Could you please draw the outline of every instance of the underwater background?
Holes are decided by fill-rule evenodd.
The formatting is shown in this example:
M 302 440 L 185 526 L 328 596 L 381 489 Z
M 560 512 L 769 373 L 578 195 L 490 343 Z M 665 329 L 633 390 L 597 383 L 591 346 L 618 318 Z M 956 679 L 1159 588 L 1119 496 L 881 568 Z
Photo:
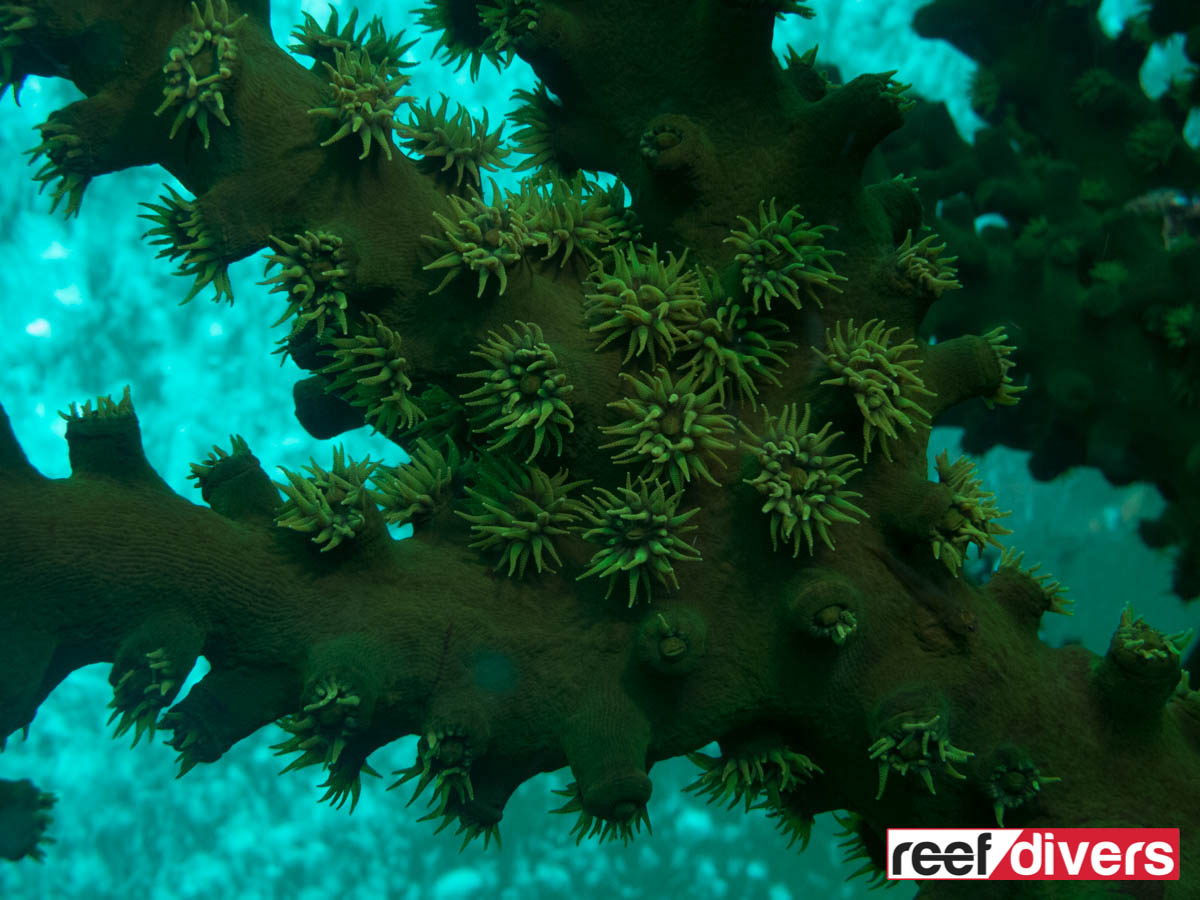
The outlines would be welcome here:
M 630 844 L 574 845 L 570 818 L 547 815 L 560 801 L 550 792 L 572 780 L 566 772 L 545 774 L 519 787 L 501 822 L 503 850 L 469 846 L 421 821 L 424 799 L 406 809 L 407 793 L 387 793 L 388 773 L 412 764 L 416 736 L 387 745 L 370 758 L 385 779 L 368 784 L 353 815 L 316 803 L 316 775 L 275 776 L 284 764 L 270 747 L 287 735 L 272 726 L 237 744 L 217 765 L 198 766 L 177 784 L 173 753 L 155 739 L 131 749 L 107 727 L 108 665 L 77 671 L 41 706 L 27 741 L 14 738 L 0 758 L 0 778 L 30 778 L 59 797 L 45 862 L 0 865 L 1 898 L 315 898 L 624 897 L 769 898 L 866 896 L 866 879 L 843 881 L 858 865 L 844 864 L 834 816 L 820 816 L 807 850 L 789 849 L 763 814 L 708 806 L 680 790 L 695 777 L 693 764 L 680 758 L 655 766 L 649 813 L 654 832 Z M 51 478 L 69 474 L 60 408 L 131 385 L 147 456 L 173 489 L 199 503 L 187 466 L 233 432 L 245 437 L 267 469 L 329 461 L 331 444 L 343 443 L 350 454 L 401 462 L 395 445 L 362 429 L 327 443 L 310 438 L 293 419 L 291 386 L 306 374 L 271 353 L 288 326 L 270 327 L 283 310 L 261 281 L 263 256 L 252 257 L 229 268 L 236 301 L 232 308 L 200 299 L 180 308 L 186 285 L 140 236 L 147 228 L 138 205 L 179 184 L 159 168 L 125 171 L 92 182 L 77 219 L 51 216 L 23 155 L 38 142 L 32 127 L 80 95 L 66 81 L 29 78 L 17 107 L 7 96 L 0 107 L 0 330 L 5 336 L 0 396 L 31 462 Z M 1196 623 L 1170 589 L 1170 557 L 1146 548 L 1135 534 L 1138 519 L 1158 515 L 1163 503 L 1150 485 L 1111 488 L 1095 470 L 1074 470 L 1050 484 L 1032 482 L 1023 453 L 996 449 L 980 461 L 980 475 L 1010 516 L 1011 543 L 1072 589 L 1077 615 L 1045 623 L 1042 637 L 1052 645 L 1075 640 L 1102 654 L 1127 601 L 1167 633 Z M 776 53 L 820 44 L 820 56 L 847 80 L 860 73 L 896 70 L 917 96 L 946 102 L 964 137 L 977 127 L 966 96 L 974 64 L 945 43 L 916 38 L 909 25 L 920 0 L 825 1 L 812 22 L 792 16 L 776 30 Z M 502 75 L 486 67 L 477 83 L 430 59 L 435 38 L 422 34 L 412 50 L 411 91 L 437 103 L 441 91 L 494 124 L 502 121 L 514 89 L 532 89 L 535 78 L 518 58 Z M 345 16 L 357 4 L 361 22 L 376 14 L 414 39 L 413 3 L 285 2 L 272 2 L 275 37 L 280 44 L 306 11 L 324 23 L 331 5 Z M 1162 92 L 1183 58 L 1170 41 L 1153 52 L 1142 75 L 1147 92 Z M 1099 10 L 1105 29 L 1114 34 L 1135 3 L 1106 1 Z M 930 442 L 930 458 L 959 444 L 956 429 L 937 428 Z M 515 189 L 516 176 L 501 170 L 496 183 Z M 905 884 L 889 894 L 904 899 L 915 891 Z M 1189 142 L 1197 144 L 1200 122 L 1191 122 Z M 974 562 L 977 573 L 995 561 Z

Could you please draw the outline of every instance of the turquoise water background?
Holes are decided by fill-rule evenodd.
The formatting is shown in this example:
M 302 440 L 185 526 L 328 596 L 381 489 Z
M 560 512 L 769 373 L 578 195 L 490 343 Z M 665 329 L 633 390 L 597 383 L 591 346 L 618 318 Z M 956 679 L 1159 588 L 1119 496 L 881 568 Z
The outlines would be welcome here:
M 560 802 L 550 792 L 571 780 L 566 771 L 540 776 L 519 788 L 502 821 L 503 851 L 473 845 L 460 854 L 450 830 L 434 836 L 432 823 L 417 823 L 424 801 L 406 809 L 407 794 L 384 792 L 388 773 L 412 763 L 415 737 L 386 746 L 370 758 L 386 779 L 368 784 L 353 816 L 318 803 L 312 770 L 276 777 L 284 764 L 269 747 L 285 735 L 272 725 L 236 746 L 224 759 L 175 782 L 174 754 L 157 740 L 134 748 L 109 738 L 107 665 L 75 672 L 42 706 L 27 741 L 13 739 L 0 759 L 0 778 L 30 778 L 59 796 L 46 863 L 0 864 L 0 898 L 397 898 L 540 897 L 852 898 L 867 894 L 863 879 L 847 883 L 831 815 L 821 816 L 807 851 L 788 850 L 764 816 L 709 807 L 678 791 L 694 777 L 686 759 L 655 766 L 650 815 L 655 833 L 630 845 L 574 846 L 571 818 L 545 814 Z M 64 81 L 29 79 L 17 108 L 9 97 L 0 106 L 0 158 L 7 167 L 0 188 L 0 332 L 5 335 L 0 397 L 32 462 L 50 477 L 69 475 L 59 408 L 131 384 L 148 457 L 175 490 L 199 503 L 187 467 L 233 431 L 244 436 L 264 465 L 297 468 L 312 456 L 327 466 L 332 442 L 313 441 L 292 418 L 291 384 L 303 374 L 270 353 L 287 326 L 272 327 L 283 302 L 262 286 L 262 254 L 231 266 L 236 302 L 232 308 L 200 299 L 179 308 L 188 284 L 143 241 L 139 202 L 155 200 L 167 175 L 159 168 L 123 172 L 91 183 L 77 220 L 51 216 L 21 153 L 38 143 L 32 127 L 79 95 Z M 1102 653 L 1127 601 L 1163 629 L 1180 630 L 1196 620 L 1169 592 L 1170 559 L 1143 547 L 1134 533 L 1138 518 L 1156 514 L 1162 503 L 1151 486 L 1108 487 L 1094 471 L 1073 472 L 1051 485 L 1031 483 L 1021 453 L 996 450 L 981 461 L 980 473 L 1011 516 L 1008 545 L 1024 549 L 1072 589 L 1078 615 L 1049 622 L 1043 634 L 1051 644 L 1075 639 Z M 918 2 L 817 2 L 818 19 L 781 26 L 775 50 L 820 44 L 820 58 L 838 65 L 845 80 L 862 72 L 894 69 L 924 98 L 946 100 L 965 135 L 976 127 L 964 95 L 973 64 L 946 45 L 917 39 L 908 26 Z M 434 40 L 426 36 L 413 48 L 412 91 L 423 99 L 443 92 L 499 123 L 515 89 L 533 87 L 534 77 L 519 61 L 501 76 L 487 66 L 477 84 L 429 60 Z M 352 455 L 402 460 L 396 447 L 362 430 L 338 438 Z M 304 8 L 324 21 L 328 4 L 275 2 L 275 37 L 282 44 Z M 415 36 L 409 5 L 364 2 L 359 9 Z M 1152 91 L 1179 52 L 1167 46 L 1145 74 Z M 930 445 L 930 457 L 958 442 L 956 431 L 938 428 Z M 1126 10 L 1106 2 L 1101 14 L 1112 28 Z M 969 289 L 944 302 L 969 302 Z M 352 4 L 335 3 L 344 19 Z M 905 885 L 889 895 L 910 897 Z

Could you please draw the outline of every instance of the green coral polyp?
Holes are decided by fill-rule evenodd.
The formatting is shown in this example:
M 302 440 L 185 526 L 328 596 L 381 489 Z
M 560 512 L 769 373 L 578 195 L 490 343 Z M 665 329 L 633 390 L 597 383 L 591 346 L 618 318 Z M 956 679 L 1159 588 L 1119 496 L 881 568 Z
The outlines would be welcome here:
M 541 0 L 486 0 L 479 6 L 481 22 L 490 33 L 487 44 L 506 66 L 510 63 L 515 53 L 515 45 L 537 30 L 541 11 Z
M 452 442 L 444 442 L 445 452 L 426 438 L 418 438 L 409 463 L 393 468 L 376 468 L 370 477 L 375 488 L 371 497 L 382 510 L 385 519 L 389 524 L 400 525 L 411 522 L 415 525 L 428 521 L 444 505 L 450 501 L 454 492 L 456 479 L 462 473 L 462 461 L 457 446 Z
M 1169 347 L 1176 350 L 1185 350 L 1193 346 L 1200 345 L 1200 316 L 1195 305 L 1191 303 L 1173 307 L 1162 314 L 1160 329 Z
M 424 6 L 417 11 L 418 21 L 428 33 L 439 33 L 433 52 L 434 56 L 441 49 L 444 65 L 455 65 L 455 71 L 459 71 L 469 62 L 469 75 L 472 82 L 478 78 L 482 61 L 486 58 L 501 72 L 503 68 L 503 60 L 489 41 L 490 33 L 483 25 L 474 6 L 469 7 L 464 15 L 462 6 L 453 0 L 425 0 Z
M 940 483 L 946 485 L 952 496 L 951 505 L 930 533 L 930 540 L 934 557 L 942 561 L 953 575 L 958 575 L 970 545 L 974 544 L 981 554 L 989 545 L 1002 547 L 995 536 L 1011 534 L 1011 531 L 997 524 L 996 520 L 1011 515 L 1011 512 L 1002 512 L 995 506 L 993 494 L 982 490 L 982 481 L 975 479 L 976 467 L 968 458 L 961 457 L 950 465 L 947 452 L 943 451 L 935 460 Z
M 652 834 L 648 812 L 644 804 L 638 807 L 630 818 L 623 820 L 606 819 L 588 812 L 583 804 L 581 792 L 576 782 L 572 782 L 564 789 L 557 789 L 552 792 L 568 800 L 562 807 L 550 811 L 557 814 L 577 814 L 577 820 L 570 833 L 576 838 L 576 846 L 580 845 L 585 838 L 598 837 L 598 843 L 602 844 L 611 840 L 621 839 L 623 845 L 627 846 L 644 824 L 648 834 Z
M 120 717 L 113 738 L 121 737 L 136 725 L 132 746 L 136 746 L 143 734 L 152 739 L 158 726 L 158 714 L 171 703 L 186 674 L 178 672 L 165 648 L 158 648 L 144 654 L 138 665 L 125 671 L 114 685 L 114 696 L 108 707 L 113 709 L 108 724 Z
M 401 351 L 401 338 L 372 313 L 363 316 L 364 327 L 359 333 L 342 338 L 331 338 L 326 342 L 332 349 L 323 352 L 335 361 L 319 371 L 322 375 L 333 376 L 326 390 L 337 394 L 352 405 L 364 409 L 366 420 L 381 434 L 390 438 L 398 428 L 409 429 L 425 416 L 409 396 L 412 383 L 405 373 L 407 362 Z
M 335 52 L 365 51 L 369 57 L 382 65 L 390 65 L 396 68 L 416 65 L 403 62 L 402 58 L 416 42 L 403 43 L 403 31 L 393 37 L 388 35 L 379 16 L 373 16 L 366 26 L 356 32 L 358 8 L 352 9 L 345 25 L 340 27 L 338 9 L 332 6 L 326 25 L 322 27 L 310 13 L 303 11 L 304 21 L 290 34 L 296 41 L 288 48 L 295 54 L 308 56 L 314 59 L 314 69 L 321 63 L 336 64 Z
M 919 397 L 934 397 L 918 373 L 921 361 L 919 357 L 904 358 L 917 351 L 917 344 L 912 339 L 893 345 L 891 341 L 898 328 L 888 328 L 882 320 L 872 319 L 856 328 L 851 318 L 843 336 L 841 320 L 837 322 L 836 330 L 826 329 L 826 351 L 816 351 L 833 375 L 820 384 L 849 387 L 854 393 L 856 402 L 863 417 L 864 463 L 877 436 L 886 459 L 891 460 L 889 441 L 899 440 L 899 429 L 914 431 L 919 427 L 929 428 L 931 416 L 918 402 Z
M 69 218 L 78 215 L 84 192 L 92 178 L 83 168 L 82 164 L 87 155 L 83 141 L 72 124 L 52 118 L 37 126 L 42 139 L 38 146 L 29 151 L 31 165 L 43 156 L 47 159 L 33 177 L 40 183 L 39 195 L 56 180 L 51 199 L 51 213 L 55 212 L 65 197 L 64 217 Z
M 627 583 L 630 608 L 643 593 L 648 603 L 653 599 L 654 584 L 674 590 L 680 588 L 672 562 L 699 562 L 702 554 L 683 537 L 699 526 L 686 524 L 700 509 L 694 508 L 682 513 L 677 512 L 683 491 L 677 490 L 669 496 L 662 481 L 640 479 L 635 487 L 627 475 L 626 485 L 615 493 L 597 487 L 595 495 L 585 497 L 582 511 L 590 526 L 581 528 L 582 539 L 601 546 L 589 560 L 589 567 L 577 580 L 595 575 L 609 579 L 606 600 L 624 573 Z
M 959 289 L 963 287 L 956 278 L 957 269 L 952 266 L 958 257 L 941 258 L 941 254 L 946 248 L 946 242 L 936 243 L 939 239 L 937 234 L 929 234 L 914 245 L 911 228 L 897 251 L 897 267 L 907 280 L 917 285 L 938 300 L 945 291 Z
M 564 469 L 551 476 L 539 468 L 519 464 L 498 456 L 482 466 L 476 486 L 466 488 L 466 493 L 472 502 L 470 511 L 458 511 L 458 515 L 470 523 L 475 540 L 468 545 L 472 548 L 500 554 L 494 568 L 510 577 L 522 578 L 531 560 L 538 574 L 556 571 L 549 564 L 563 565 L 554 543 L 556 539 L 566 536 L 580 517 L 580 502 L 569 495 L 587 481 L 568 482 L 568 474 Z
M 472 430 L 479 434 L 492 435 L 487 449 L 496 450 L 512 445 L 516 449 L 528 449 L 527 462 L 532 461 L 543 449 L 549 438 L 554 442 L 556 454 L 561 454 L 563 433 L 574 431 L 573 414 L 566 398 L 572 389 L 565 372 L 560 369 L 555 353 L 545 341 L 540 327 L 533 323 L 517 322 L 515 326 L 505 325 L 506 337 L 494 332 L 489 332 L 489 340 L 471 353 L 487 363 L 487 368 L 463 374 L 463 378 L 481 379 L 483 383 L 479 388 L 462 395 L 468 406 L 479 409 L 471 418 Z
M 19 106 L 19 94 L 27 73 L 14 70 L 14 51 L 27 45 L 21 32 L 30 31 L 39 25 L 35 7 L 8 3 L 0 9 L 0 99 L 11 86 L 14 100 Z
M 173 140 L 185 122 L 194 121 L 203 139 L 203 148 L 208 149 L 210 142 L 209 115 L 228 128 L 231 124 L 225 110 L 225 94 L 233 77 L 238 55 L 238 49 L 235 36 L 248 17 L 246 13 L 230 22 L 227 0 L 205 0 L 204 13 L 193 1 L 191 27 L 182 46 L 172 46 L 162 70 L 166 81 L 163 91 L 164 99 L 153 115 L 158 116 L 172 107 L 180 106 L 168 136 Z
M 482 121 L 474 119 L 465 107 L 456 103 L 457 110 L 453 115 L 447 116 L 449 98 L 443 94 L 439 108 L 435 111 L 427 100 L 424 108 L 412 105 L 410 122 L 397 128 L 405 149 L 420 156 L 424 170 L 442 175 L 453 170 L 453 187 L 460 187 L 466 175 L 476 188 L 482 187 L 481 170 L 494 170 L 505 166 L 503 160 L 512 151 L 501 146 L 503 126 L 492 132 L 488 130 L 488 115 L 485 109 Z
M 990 345 L 1001 371 L 1001 382 L 993 394 L 982 399 L 990 409 L 997 405 L 1004 406 L 1015 406 L 1019 401 L 1019 394 L 1027 390 L 1026 386 L 1016 386 L 1010 373 L 1015 364 L 1010 356 L 1017 350 L 1016 345 L 1007 345 L 1008 336 L 1001 326 L 989 331 L 982 336 Z
M 871 890 L 884 886 L 891 887 L 901 883 L 887 878 L 886 868 L 880 865 L 879 858 L 886 853 L 886 839 L 881 835 L 875 834 L 866 820 L 857 813 L 849 812 L 843 817 L 834 812 L 834 819 L 842 829 L 833 836 L 841 839 L 837 846 L 843 850 L 842 863 L 849 866 L 861 860 L 865 860 L 856 870 L 846 877 L 846 882 L 865 875 Z
M 482 297 L 490 276 L 495 276 L 499 283 L 498 294 L 502 295 L 507 287 L 507 267 L 519 262 L 526 247 L 527 230 L 521 218 L 506 208 L 487 205 L 476 192 L 469 197 L 448 196 L 453 211 L 450 218 L 435 211 L 434 218 L 442 228 L 443 234 L 440 238 L 428 235 L 422 238 L 443 254 L 423 269 L 428 270 L 448 269 L 440 284 L 430 293 L 440 292 L 464 270 L 477 272 L 479 277 L 477 297 Z
M 976 754 L 956 747 L 949 742 L 941 715 L 934 715 L 924 720 L 905 717 L 896 727 L 876 740 L 868 750 L 869 758 L 877 762 L 879 775 L 879 787 L 875 800 L 882 798 L 891 770 L 900 775 L 917 774 L 931 794 L 937 794 L 932 776 L 936 773 L 964 781 L 967 777 L 956 770 L 953 765 L 965 763 Z M 931 742 L 934 749 L 930 753 Z
M 602 445 L 602 449 L 621 448 L 613 458 L 617 464 L 644 465 L 650 479 L 665 474 L 676 491 L 697 476 L 715 485 L 719 484 L 709 471 L 705 458 L 726 464 L 716 453 L 735 449 L 724 437 L 733 433 L 732 417 L 720 411 L 719 385 L 714 384 L 703 390 L 698 389 L 698 378 L 695 372 L 677 377 L 660 366 L 655 373 L 639 377 L 620 373 L 632 395 L 607 405 L 626 416 L 620 424 L 601 427 L 600 431 L 616 439 Z
M 760 471 L 752 478 L 745 479 L 764 499 L 762 512 L 769 516 L 772 548 L 778 550 L 781 541 L 793 543 L 793 557 L 799 556 L 802 537 L 811 556 L 814 552 L 814 534 L 832 551 L 835 547 L 829 529 L 836 522 L 858 524 L 856 516 L 869 517 L 851 501 L 863 495 L 844 486 L 860 469 L 852 468 L 857 458 L 852 454 L 830 454 L 830 447 L 842 432 L 829 433 L 832 424 L 826 423 L 815 433 L 809 431 L 811 408 L 806 404 L 803 416 L 799 416 L 797 404 L 790 404 L 777 417 L 766 412 L 761 436 L 742 423 L 747 439 L 742 445 L 755 457 Z
M 1044 785 L 1062 783 L 1062 777 L 1044 775 L 1026 755 L 1011 748 L 1003 748 L 996 754 L 998 760 L 986 778 L 983 787 L 985 793 L 992 802 L 993 810 L 998 826 L 1003 828 L 1006 811 L 1027 805 L 1035 799 Z
M 560 267 L 564 267 L 575 251 L 594 263 L 599 250 L 628 233 L 625 222 L 614 208 L 610 193 L 596 184 L 587 180 L 583 173 L 578 173 L 569 180 L 552 176 L 540 183 L 528 178 L 522 181 L 519 194 L 508 195 L 508 204 L 525 223 L 528 231 L 527 244 L 530 248 L 546 248 L 542 260 L 548 260 L 561 253 Z
M 670 252 L 665 262 L 659 259 L 657 247 L 639 248 L 632 244 L 612 248 L 611 271 L 599 262 L 593 270 L 585 300 L 585 313 L 592 324 L 589 331 L 604 335 L 597 350 L 616 340 L 626 340 L 626 349 L 623 365 L 635 357 L 647 359 L 651 365 L 657 364 L 659 352 L 666 363 L 687 339 L 685 330 L 698 322 L 705 308 L 700 296 L 699 278 L 694 270 L 686 268 L 686 253 L 678 259 Z
M 254 459 L 253 455 L 246 440 L 240 435 L 230 435 L 231 449 L 227 451 L 218 445 L 213 445 L 212 449 L 206 458 L 199 463 L 190 463 L 191 471 L 187 478 L 196 480 L 196 487 L 203 489 L 210 483 L 217 469 L 232 460 L 242 460 L 249 461 Z
M 522 104 L 507 116 L 519 128 L 512 137 L 516 150 L 527 157 L 513 169 L 518 172 L 530 169 L 547 167 L 560 172 L 564 167 L 558 162 L 553 123 L 562 112 L 562 106 L 550 96 L 544 83 L 538 82 L 533 92 L 519 89 L 513 92 L 511 99 Z
M 310 690 L 311 701 L 303 705 L 300 712 L 283 717 L 277 724 L 292 736 L 271 748 L 280 756 L 295 753 L 301 754 L 282 770 L 280 774 L 312 765 L 320 765 L 331 769 L 336 766 L 348 742 L 360 726 L 359 711 L 362 701 L 354 689 L 335 677 L 330 676 L 317 681 Z M 353 798 L 357 801 L 357 790 Z
M 1056 580 L 1048 573 L 1036 574 L 1041 567 L 1041 562 L 1026 569 L 1021 568 L 1025 553 L 1015 551 L 1010 548 L 1003 548 L 996 572 L 1005 569 L 1011 569 L 1021 573 L 1036 583 L 1042 594 L 1046 611 L 1062 615 L 1070 616 L 1075 614 L 1069 607 L 1075 602 L 1065 596 L 1069 589 Z
M 126 418 L 134 415 L 130 386 L 126 385 L 119 401 L 113 401 L 110 395 L 101 395 L 96 398 L 94 408 L 91 400 L 86 401 L 81 408 L 73 401 L 66 412 L 59 411 L 58 416 L 67 421 L 87 419 L 105 419 Z
M 760 317 L 735 302 L 725 299 L 707 316 L 686 330 L 687 344 L 681 349 L 693 353 L 684 370 L 697 373 L 700 384 L 717 384 L 721 403 L 731 401 L 725 389 L 736 385 L 738 400 L 756 410 L 760 383 L 782 386 L 777 375 L 788 365 L 782 354 L 797 348 L 797 344 L 778 338 L 789 330 L 785 324 L 775 319 Z
M 837 646 L 842 646 L 845 642 L 857 629 L 857 618 L 851 610 L 839 604 L 833 604 L 822 609 L 815 613 L 808 627 L 809 633 L 816 637 L 829 640 Z
M 307 231 L 293 235 L 294 244 L 272 235 L 268 238 L 276 252 L 269 256 L 263 275 L 268 275 L 273 267 L 278 266 L 281 271 L 258 284 L 272 285 L 270 293 L 283 293 L 288 302 L 288 308 L 272 326 L 277 326 L 295 317 L 287 337 L 297 334 L 311 322 L 315 323 L 318 336 L 324 334 L 328 319 L 332 319 L 344 335 L 348 330 L 346 292 L 349 268 L 341 237 L 332 233 Z
M 196 202 L 185 199 L 168 185 L 164 185 L 169 195 L 160 195 L 161 204 L 140 203 L 151 212 L 138 215 L 156 225 L 143 234 L 143 239 L 151 238 L 149 244 L 162 247 L 155 256 L 172 260 L 183 257 L 176 274 L 193 277 L 193 285 L 180 305 L 188 303 L 206 286 L 211 284 L 215 290 L 214 303 L 225 299 L 232 304 L 234 297 L 228 273 L 228 264 L 215 247 L 215 241 Z
M 1171 634 L 1166 634 L 1148 625 L 1141 616 L 1135 616 L 1132 603 L 1127 603 L 1122 611 L 1118 628 L 1112 638 L 1110 652 L 1129 668 L 1147 664 L 1178 664 L 1182 659 L 1183 651 L 1193 638 L 1195 630 L 1189 629 Z
M 373 502 L 365 483 L 378 464 L 367 459 L 361 462 L 347 460 L 343 447 L 333 449 L 333 465 L 327 472 L 313 460 L 305 469 L 311 474 L 307 477 L 280 467 L 289 482 L 275 484 L 288 497 L 275 519 L 277 525 L 311 535 L 312 542 L 321 546 L 321 552 L 327 552 L 356 537 L 366 521 L 365 509 Z
M 497 825 L 484 826 L 473 821 L 464 811 L 464 805 L 475 798 L 470 773 L 473 756 L 470 744 L 466 737 L 456 729 L 434 729 L 426 732 L 418 742 L 417 757 L 412 766 L 394 773 L 403 777 L 388 787 L 388 791 L 414 779 L 418 781 L 408 805 L 416 801 L 431 783 L 434 787 L 429 803 L 430 810 L 417 821 L 426 821 L 442 817 L 443 821 L 436 831 L 440 832 L 457 818 L 461 823 L 457 833 L 467 832 L 463 847 L 472 839 L 482 834 L 485 839 L 485 847 L 492 836 L 499 842 Z
M 779 218 L 773 197 L 768 204 L 760 201 L 758 223 L 744 216 L 738 217 L 745 226 L 742 230 L 733 230 L 725 242 L 733 245 L 744 291 L 748 292 L 753 310 L 758 313 L 760 304 L 769 311 L 773 300 L 782 298 L 798 309 L 803 307 L 802 293 L 819 307 L 823 305 L 816 288 L 842 293 L 835 282 L 847 280 L 835 272 L 830 257 L 845 255 L 840 251 L 826 249 L 822 243 L 825 234 L 837 230 L 829 225 L 811 226 L 801 213 L 798 206 L 792 206 Z
M 696 781 L 684 788 L 686 792 L 696 792 L 697 796 L 706 796 L 709 804 L 725 804 L 727 809 L 733 809 L 739 802 L 744 803 L 745 811 L 749 812 L 754 802 L 761 799 L 769 806 L 778 806 L 784 793 L 804 784 L 816 774 L 822 774 L 823 770 L 806 756 L 781 746 L 766 748 L 755 748 L 724 753 L 719 758 L 696 752 L 688 754 L 688 759 L 703 770 Z
M 397 95 L 409 80 L 391 61 L 373 62 L 368 51 L 363 48 L 344 51 L 334 50 L 334 64 L 323 63 L 329 76 L 332 96 L 330 105 L 308 109 L 308 114 L 333 120 L 338 124 L 337 130 L 319 146 L 326 147 L 352 135 L 360 137 L 362 150 L 359 159 L 366 159 L 376 145 L 388 160 L 392 160 L 392 133 L 398 126 L 395 116 L 400 107 L 414 100 L 413 96 Z

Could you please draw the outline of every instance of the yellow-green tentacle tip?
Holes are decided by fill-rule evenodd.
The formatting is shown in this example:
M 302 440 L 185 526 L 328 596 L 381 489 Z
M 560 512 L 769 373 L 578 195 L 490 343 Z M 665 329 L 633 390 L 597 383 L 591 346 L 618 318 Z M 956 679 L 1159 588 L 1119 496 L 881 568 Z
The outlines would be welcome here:
M 204 12 L 193 1 L 191 25 L 181 44 L 173 45 L 168 51 L 167 62 L 162 69 L 165 79 L 162 104 L 153 112 L 156 117 L 174 106 L 179 107 L 169 135 L 172 140 L 185 123 L 193 120 L 203 139 L 203 148 L 208 149 L 210 142 L 209 115 L 227 127 L 231 126 L 225 110 L 225 96 L 237 66 L 239 50 L 235 36 L 249 15 L 245 13 L 231 22 L 227 0 L 205 0 Z
M 73 401 L 66 412 L 59 411 L 58 415 L 66 421 L 81 419 L 107 419 L 128 417 L 134 415 L 134 408 L 132 403 L 130 385 L 125 385 L 120 401 L 113 401 L 110 395 L 102 395 L 97 397 L 93 407 L 93 401 L 87 400 L 81 408 Z

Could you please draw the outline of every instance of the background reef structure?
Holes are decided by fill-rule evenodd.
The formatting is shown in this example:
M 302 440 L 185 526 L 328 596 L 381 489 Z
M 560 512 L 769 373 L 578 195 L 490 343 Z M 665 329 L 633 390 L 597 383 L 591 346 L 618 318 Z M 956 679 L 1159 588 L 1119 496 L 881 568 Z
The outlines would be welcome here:
M 289 766 L 325 769 L 324 799 L 354 806 L 372 751 L 403 735 L 421 734 L 416 761 L 397 775 L 431 800 L 430 817 L 490 844 L 514 788 L 537 773 L 569 765 L 574 780 L 561 791 L 577 837 L 633 839 L 647 822 L 651 765 L 719 741 L 720 757 L 697 754 L 697 793 L 762 811 L 802 845 L 814 813 L 846 809 L 848 839 L 874 877 L 888 825 L 1179 825 L 1186 867 L 1197 858 L 1200 698 L 1180 672 L 1188 635 L 1164 634 L 1127 612 L 1105 657 L 1038 640 L 1040 617 L 1067 611 L 1061 588 L 1008 552 L 982 585 L 962 565 L 970 549 L 1002 545 L 1004 510 L 965 461 L 940 457 L 932 481 L 925 465 L 930 424 L 953 410 L 997 406 L 996 423 L 1036 404 L 1039 382 L 1017 378 L 1021 339 L 1001 312 L 969 334 L 923 341 L 921 323 L 990 283 L 923 228 L 922 200 L 908 178 L 862 174 L 913 105 L 889 72 L 834 85 L 806 52 L 779 63 L 769 50 L 776 16 L 811 12 L 797 3 L 433 2 L 421 21 L 444 30 L 445 55 L 471 69 L 520 55 L 544 81 L 518 114 L 517 146 L 533 176 L 515 193 L 488 188 L 481 174 L 506 162 L 485 124 L 428 104 L 405 126 L 404 40 L 380 22 L 303 22 L 292 39 L 313 62 L 302 68 L 272 40 L 266 5 L 51 1 L 1 5 L 4 76 L 15 92 L 26 75 L 68 76 L 88 97 L 55 113 L 43 128 L 39 177 L 72 215 L 92 178 L 133 165 L 162 164 L 191 191 L 149 205 L 150 235 L 180 267 L 182 296 L 232 300 L 226 266 L 263 251 L 293 323 L 282 348 L 313 375 L 296 387 L 297 416 L 313 434 L 330 436 L 369 423 L 415 455 L 410 467 L 335 454 L 274 486 L 241 438 L 193 466 L 206 509 L 177 497 L 144 460 L 131 396 L 68 406 L 69 479 L 47 480 L 29 464 L 5 421 L 0 437 L 0 505 L 12 527 L 0 551 L 0 735 L 27 727 L 45 696 L 76 667 L 110 661 L 118 733 L 169 730 L 184 773 L 269 723 L 283 725 Z M 3 782 L 5 819 L 29 823 L 5 855 L 35 855 L 51 799 L 26 782 Z M 1127 161 L 1196 167 L 1186 146 L 1147 156 L 1145 130 Z M 1162 244 L 1160 221 L 1124 217 L 1131 248 Z M 1110 184 L 1109 211 L 1146 192 L 1133 175 Z M 177 703 L 184 677 L 202 655 L 213 669 Z M 1183 246 L 1170 258 L 1185 279 L 1196 251 Z M 412 522 L 414 538 L 395 542 L 387 525 Z M 1190 327 L 1180 314 L 1162 319 L 1186 342 Z M 598 171 L 621 179 L 615 190 L 593 183 Z M 1047 3 L 1048 20 L 1082 7 Z M 956 894 L 940 882 L 921 896 Z

